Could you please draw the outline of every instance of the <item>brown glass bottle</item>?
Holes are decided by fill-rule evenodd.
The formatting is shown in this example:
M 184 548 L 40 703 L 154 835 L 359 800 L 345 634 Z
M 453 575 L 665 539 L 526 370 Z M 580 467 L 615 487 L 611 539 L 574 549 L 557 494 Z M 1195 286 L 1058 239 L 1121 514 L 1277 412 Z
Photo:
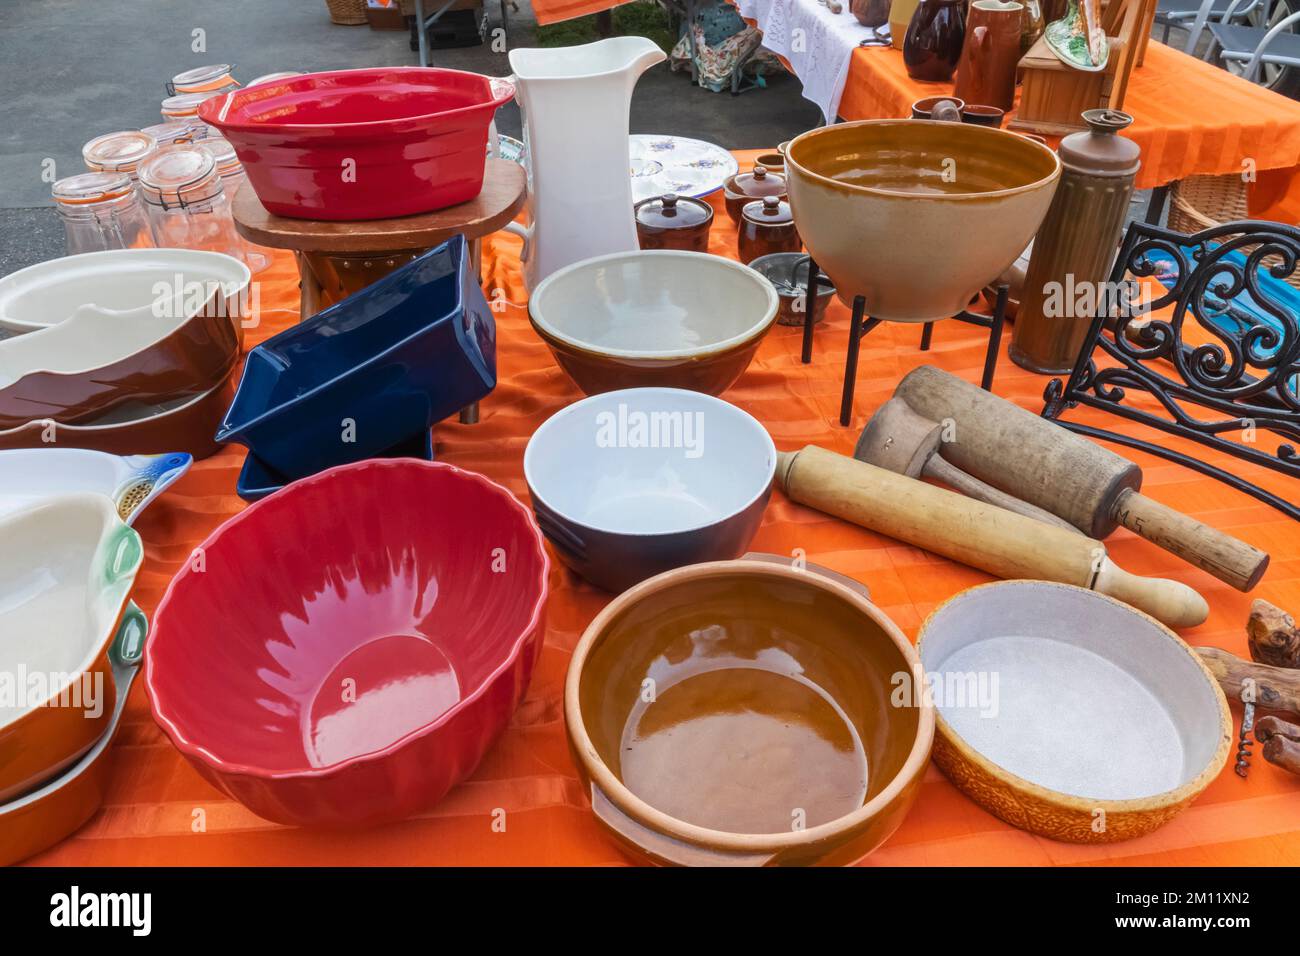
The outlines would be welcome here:
M 1064 170 L 1050 209 L 1035 239 L 1015 322 L 1010 357 L 1020 366 L 1039 373 L 1062 374 L 1072 369 L 1110 272 L 1129 207 L 1135 175 L 1139 167 L 1140 148 L 1133 141 L 1115 134 L 1132 123 L 1132 117 L 1116 110 L 1098 109 L 1082 113 L 1090 129 L 1064 137 L 1058 150 Z

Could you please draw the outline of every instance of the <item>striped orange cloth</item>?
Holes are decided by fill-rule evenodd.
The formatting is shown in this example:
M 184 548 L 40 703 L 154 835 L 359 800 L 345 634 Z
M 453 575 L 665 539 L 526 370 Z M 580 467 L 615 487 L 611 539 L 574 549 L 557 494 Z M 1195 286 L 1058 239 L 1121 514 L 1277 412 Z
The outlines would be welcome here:
M 153 724 L 141 684 L 133 689 L 113 758 L 113 774 L 103 811 L 75 835 L 32 862 L 51 865 L 615 865 L 627 862 L 594 821 L 567 750 L 561 706 L 564 672 L 577 638 L 610 596 L 582 583 L 556 561 L 543 655 L 522 707 L 474 775 L 429 812 L 399 823 L 362 832 L 321 832 L 282 827 L 261 820 L 205 783 Z M 1257 758 L 1248 781 L 1225 770 L 1187 813 L 1148 837 L 1101 848 L 1055 843 L 1011 828 L 970 802 L 932 766 L 917 803 L 899 831 L 865 862 L 869 865 L 1285 865 L 1300 862 L 1300 781 Z M 919 327 L 884 325 L 863 340 L 854 423 L 842 429 L 837 420 L 849 320 L 847 309 L 834 303 L 817 331 L 814 362 L 800 364 L 800 329 L 774 326 L 751 367 L 725 397 L 762 420 L 781 450 L 817 443 L 848 454 L 865 420 L 910 369 L 928 361 L 970 380 L 979 380 L 988 333 L 961 323 L 939 323 L 930 353 L 918 352 Z M 1300 611 L 1300 540 L 1295 524 L 1252 498 L 1161 459 L 1129 452 L 1146 471 L 1145 493 L 1271 552 L 1272 564 L 1255 594 L 1246 596 L 1122 529 L 1108 541 L 1116 561 L 1133 572 L 1175 578 L 1198 588 L 1212 604 L 1210 620 L 1185 635 L 1190 642 L 1247 654 L 1244 628 L 1252 595 Z M 485 241 L 483 265 L 486 291 L 502 290 L 510 304 L 497 317 L 500 384 L 482 404 L 480 424 L 440 423 L 434 430 L 438 459 L 481 472 L 526 498 L 521 459 L 528 437 L 546 417 L 581 397 L 528 325 L 518 258 L 519 239 L 499 233 Z M 755 550 L 788 554 L 801 547 L 809 559 L 868 583 L 875 602 L 913 638 L 924 616 L 945 599 L 989 576 L 798 505 L 777 492 L 752 545 Z M 151 613 L 171 576 L 212 529 L 244 507 L 233 491 L 244 451 L 232 447 L 198 464 L 136 522 L 146 545 L 146 562 L 134 598 Z M 297 293 L 292 258 L 279 253 L 271 271 L 260 276 L 265 316 L 250 345 L 296 321 Z M 1046 379 L 1021 370 L 1002 357 L 995 391 L 1037 412 Z M 1213 460 L 1285 497 L 1295 498 L 1296 481 L 1168 437 L 1156 439 Z M 712 252 L 735 257 L 735 233 L 717 195 Z M 1075 417 L 1100 426 L 1137 429 L 1102 412 L 1082 411 Z M 206 829 L 192 830 L 200 808 Z M 505 830 L 492 825 L 505 810 Z
M 532 0 L 531 6 L 539 25 L 546 25 L 604 11 L 632 0 Z
M 1123 107 L 1135 120 L 1124 133 L 1142 148 L 1142 166 L 1135 185 L 1142 190 L 1197 174 L 1243 173 L 1250 162 L 1256 170 L 1290 170 L 1300 165 L 1300 103 L 1269 91 L 1154 40 L 1149 45 L 1144 66 L 1134 69 Z M 857 48 L 838 112 L 847 120 L 909 116 L 911 103 L 919 98 L 951 92 L 953 84 L 915 81 L 907 75 L 901 52 L 891 48 Z

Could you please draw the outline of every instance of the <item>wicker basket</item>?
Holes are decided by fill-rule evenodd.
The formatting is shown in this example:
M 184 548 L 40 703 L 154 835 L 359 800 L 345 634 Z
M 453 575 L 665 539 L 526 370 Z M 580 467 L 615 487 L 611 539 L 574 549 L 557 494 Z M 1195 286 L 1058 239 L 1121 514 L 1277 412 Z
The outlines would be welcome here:
M 365 0 L 325 0 L 331 21 L 336 24 L 345 25 L 363 25 L 367 24 L 366 4 Z
M 1170 203 L 1167 226 L 1172 230 L 1188 235 L 1228 222 L 1249 219 L 1247 184 L 1240 174 L 1192 176 L 1172 184 L 1169 194 Z M 1300 266 L 1283 281 L 1300 290 Z M 1263 264 L 1270 265 L 1277 261 L 1277 256 L 1263 259 Z

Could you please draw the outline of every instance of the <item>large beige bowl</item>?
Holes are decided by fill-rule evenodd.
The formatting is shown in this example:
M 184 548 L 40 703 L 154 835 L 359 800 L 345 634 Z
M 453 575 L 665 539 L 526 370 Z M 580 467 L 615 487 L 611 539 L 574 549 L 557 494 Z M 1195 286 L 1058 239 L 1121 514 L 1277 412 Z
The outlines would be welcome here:
M 906 322 L 930 321 L 955 315 L 965 308 L 973 296 L 1010 266 L 1037 232 L 1054 195 L 1062 166 L 1055 153 L 1044 145 L 1007 131 L 965 124 L 907 120 L 878 120 L 834 125 L 805 133 L 791 142 L 786 152 L 789 195 L 799 233 L 820 267 L 831 277 L 842 301 L 851 305 L 857 295 L 865 296 L 866 314 L 877 319 Z

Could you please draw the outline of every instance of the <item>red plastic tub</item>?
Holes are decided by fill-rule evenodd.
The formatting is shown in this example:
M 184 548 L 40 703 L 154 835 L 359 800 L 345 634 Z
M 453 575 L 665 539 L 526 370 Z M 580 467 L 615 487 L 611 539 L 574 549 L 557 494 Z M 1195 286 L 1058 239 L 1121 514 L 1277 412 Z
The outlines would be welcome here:
M 389 218 L 432 211 L 474 199 L 482 187 L 488 127 L 496 109 L 514 97 L 514 87 L 506 81 L 468 72 L 429 68 L 375 68 L 300 75 L 213 97 L 200 106 L 199 118 L 220 130 L 231 141 L 261 202 L 271 212 L 285 217 L 341 221 Z

